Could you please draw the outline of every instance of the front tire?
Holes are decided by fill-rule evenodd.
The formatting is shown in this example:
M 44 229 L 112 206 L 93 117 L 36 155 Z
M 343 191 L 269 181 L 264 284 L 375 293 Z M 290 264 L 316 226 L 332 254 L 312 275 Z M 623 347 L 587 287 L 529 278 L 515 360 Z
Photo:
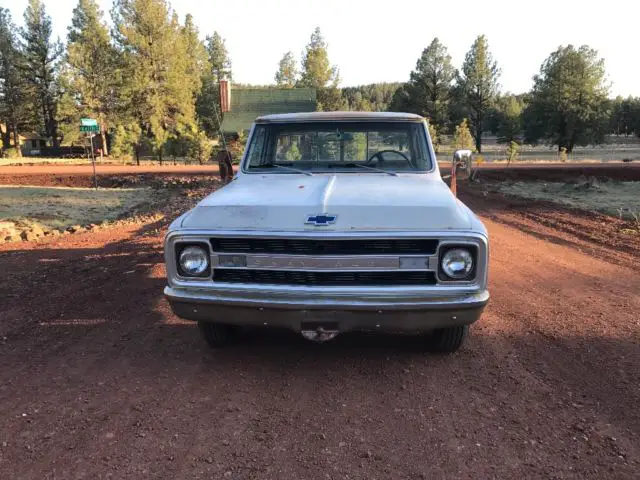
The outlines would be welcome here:
M 198 326 L 202 336 L 210 348 L 221 348 L 234 342 L 237 336 L 237 332 L 232 326 L 218 323 L 199 321 Z
M 430 346 L 433 351 L 441 353 L 452 353 L 458 350 L 463 344 L 468 333 L 469 327 L 467 324 L 462 326 L 458 326 L 441 329 L 434 331 L 430 339 Z

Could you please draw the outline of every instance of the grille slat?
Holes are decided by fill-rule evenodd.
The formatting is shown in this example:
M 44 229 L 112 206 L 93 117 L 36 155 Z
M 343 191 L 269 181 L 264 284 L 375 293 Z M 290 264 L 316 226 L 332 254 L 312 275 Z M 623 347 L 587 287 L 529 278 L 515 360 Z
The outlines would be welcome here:
M 217 282 L 232 283 L 251 283 L 262 284 L 295 285 L 342 286 L 348 285 L 359 286 L 397 286 L 430 285 L 436 284 L 435 273 L 427 271 L 423 272 L 404 272 L 400 271 L 380 272 L 317 272 L 280 270 L 224 269 L 214 269 L 213 281 Z
M 267 253 L 313 255 L 359 255 L 382 254 L 420 254 L 429 255 L 435 253 L 438 245 L 438 240 L 432 239 L 352 239 L 346 240 L 302 239 L 292 239 L 278 238 L 274 239 L 256 238 L 212 238 L 211 243 L 213 252 L 228 253 Z

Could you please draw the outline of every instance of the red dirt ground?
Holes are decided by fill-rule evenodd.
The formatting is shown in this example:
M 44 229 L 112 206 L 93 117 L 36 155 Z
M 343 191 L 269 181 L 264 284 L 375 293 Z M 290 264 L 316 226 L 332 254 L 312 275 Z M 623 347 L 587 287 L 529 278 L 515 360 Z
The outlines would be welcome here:
M 163 282 L 162 223 L 72 235 L 41 243 L 4 244 L 0 251 L 0 478 L 117 478 L 343 479 L 426 478 L 549 478 L 636 479 L 640 470 L 640 242 L 606 240 L 614 229 L 599 216 L 569 212 L 552 205 L 515 202 L 469 190 L 461 196 L 483 216 L 491 235 L 490 304 L 461 351 L 448 357 L 423 353 L 419 339 L 347 334 L 326 345 L 314 345 L 286 332 L 258 332 L 239 345 L 216 352 L 206 348 L 194 325 L 174 317 L 162 295 Z

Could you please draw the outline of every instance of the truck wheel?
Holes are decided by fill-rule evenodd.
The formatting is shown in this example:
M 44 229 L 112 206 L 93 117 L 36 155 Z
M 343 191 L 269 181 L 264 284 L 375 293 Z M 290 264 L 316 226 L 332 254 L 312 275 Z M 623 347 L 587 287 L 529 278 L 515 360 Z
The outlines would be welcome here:
M 458 326 L 441 329 L 434 331 L 430 339 L 430 346 L 433 351 L 444 353 L 452 353 L 458 350 L 462 345 L 468 333 L 469 328 L 467 324 L 463 326 Z
M 199 321 L 198 324 L 200 331 L 208 346 L 212 348 L 217 348 L 225 346 L 231 343 L 235 340 L 237 331 L 232 326 L 218 323 Z

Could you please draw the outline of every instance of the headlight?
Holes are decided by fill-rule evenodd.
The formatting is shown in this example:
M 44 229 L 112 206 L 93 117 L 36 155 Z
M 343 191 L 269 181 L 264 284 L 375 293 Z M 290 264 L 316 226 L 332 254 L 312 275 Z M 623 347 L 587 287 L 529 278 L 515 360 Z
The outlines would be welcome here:
M 454 248 L 445 252 L 441 260 L 441 266 L 442 270 L 446 276 L 454 280 L 458 280 L 465 279 L 472 271 L 474 264 L 473 255 L 469 250 L 461 248 Z
M 202 276 L 209 270 L 209 253 L 205 248 L 198 246 L 188 246 L 181 251 L 179 255 L 179 267 L 186 276 Z

